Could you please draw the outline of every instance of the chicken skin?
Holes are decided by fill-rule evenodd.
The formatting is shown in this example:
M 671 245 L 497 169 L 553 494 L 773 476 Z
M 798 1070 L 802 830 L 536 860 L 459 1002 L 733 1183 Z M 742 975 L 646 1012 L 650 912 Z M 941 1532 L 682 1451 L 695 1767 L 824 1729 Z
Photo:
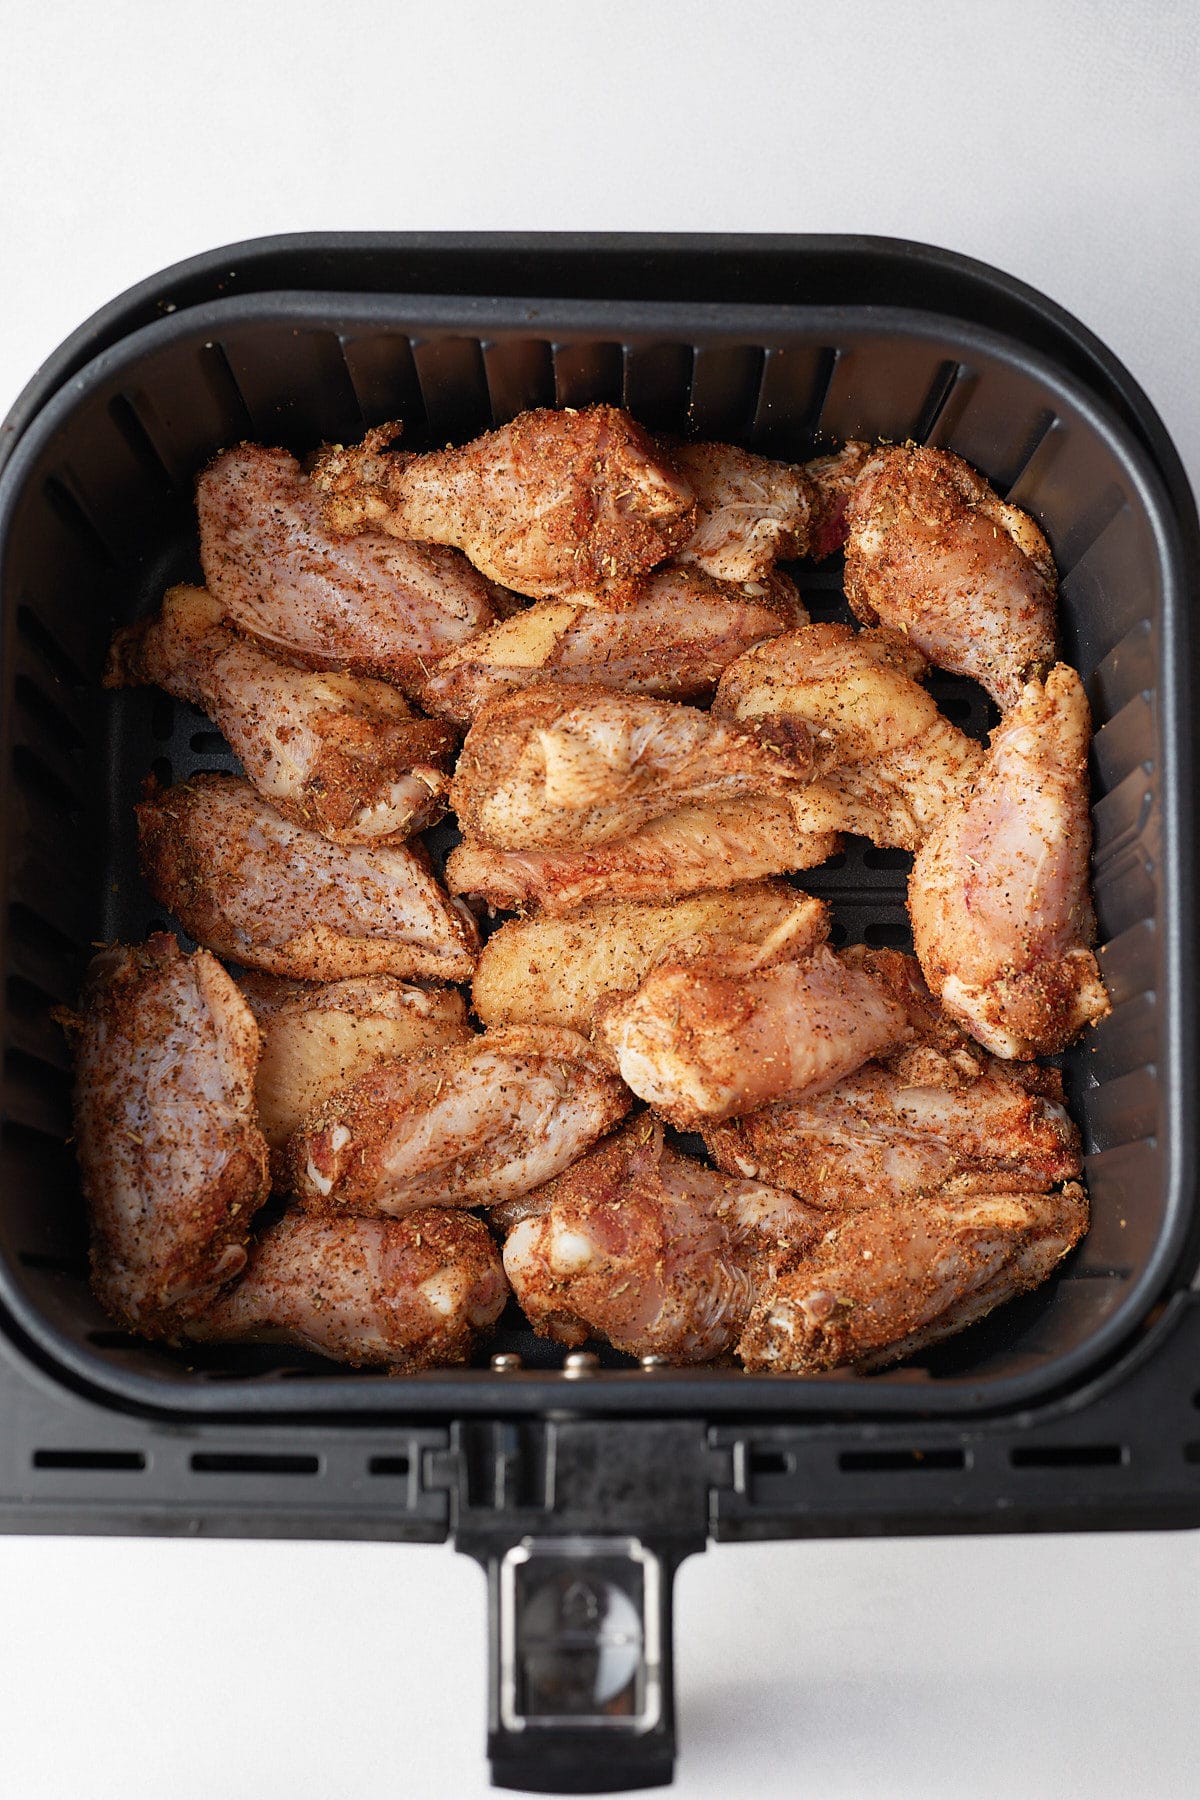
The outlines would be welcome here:
M 396 843 L 435 822 L 445 810 L 450 781 L 443 766 L 456 748 L 456 733 L 445 725 L 415 716 L 399 692 L 386 683 L 356 675 L 312 671 L 292 667 L 227 625 L 221 605 L 202 589 L 180 585 L 167 591 L 160 615 L 118 633 L 110 650 L 105 686 L 157 684 L 176 697 L 203 708 L 222 732 L 254 785 L 284 816 L 339 843 Z
M 475 1038 L 472 1042 L 375 1065 L 329 1099 L 292 1138 L 287 1153 L 290 1186 L 309 1211 L 399 1216 L 423 1207 L 493 1205 L 528 1192 L 563 1170 L 628 1111 L 631 1097 L 583 1037 L 573 1031 L 514 1027 Z
M 629 1355 L 659 1355 L 681 1364 L 703 1363 L 728 1353 L 744 1329 L 758 1289 L 771 1283 L 778 1267 L 804 1249 L 823 1230 L 823 1217 L 780 1190 L 724 1176 L 664 1146 L 661 1125 L 644 1113 L 525 1201 L 526 1215 L 506 1236 L 504 1268 L 533 1330 L 570 1346 L 600 1335 Z
M 842 847 L 838 834 L 811 828 L 806 815 L 806 794 L 800 790 L 781 798 L 750 797 L 744 800 L 685 807 L 654 820 L 627 837 L 591 850 L 502 851 L 469 836 L 447 859 L 446 878 L 452 893 L 477 895 L 496 908 L 514 910 L 535 904 L 551 916 L 561 916 L 598 897 L 661 903 L 683 895 L 726 888 L 790 871 L 817 867 Z
M 1025 679 L 1042 675 L 1056 657 L 1055 606 L 1057 579 L 1052 555 L 1041 531 L 1025 513 L 1004 503 L 970 466 L 949 452 L 905 445 L 880 452 L 861 475 L 850 503 L 844 591 L 854 612 L 867 625 L 881 624 L 906 633 L 916 650 L 938 666 L 978 680 L 1003 710 L 1017 703 Z
M 759 946 L 803 936 L 805 943 L 817 942 L 826 930 L 827 910 L 823 904 L 781 881 L 748 884 L 663 904 L 593 899 L 565 918 L 541 917 L 511 920 L 490 935 L 482 951 L 472 986 L 472 1006 L 483 1025 L 538 1024 L 568 1026 L 586 1033 L 602 1000 L 635 989 L 667 947 L 682 944 L 698 935 Z
M 1042 1283 L 1087 1230 L 1088 1210 L 1083 1187 L 1073 1182 L 1050 1194 L 978 1193 L 892 1203 L 842 1216 L 813 1250 L 793 1263 L 758 1299 L 737 1350 L 748 1370 L 813 1373 L 835 1368 L 870 1369 L 896 1361 L 964 1329 L 1007 1300 Z
M 507 1301 L 508 1289 L 497 1248 L 483 1222 L 468 1214 L 429 1209 L 414 1219 L 315 1218 L 293 1211 L 265 1230 L 251 1250 L 249 1266 L 239 1282 L 184 1328 L 188 1339 L 213 1342 L 288 1342 L 354 1366 L 383 1366 L 398 1374 L 468 1361 L 478 1334 L 493 1326 Z
M 668 453 L 695 493 L 697 512 L 693 532 L 677 553 L 678 562 L 695 565 L 720 582 L 755 584 L 765 582 L 776 560 L 808 556 L 821 558 L 844 542 L 845 484 L 848 474 L 860 468 L 865 445 L 849 444 L 844 452 L 811 465 L 796 465 L 773 460 L 726 443 L 672 443 Z
M 172 936 L 159 933 L 139 947 L 114 945 L 93 958 L 79 1015 L 63 1015 L 75 1062 L 75 1140 L 90 1221 L 92 1285 L 103 1306 L 119 1323 L 147 1335 L 162 1336 L 209 1301 L 219 1286 L 242 1271 L 252 1216 L 268 1195 L 267 1146 L 255 1118 L 254 1083 L 260 1040 L 253 1016 L 223 967 L 203 949 L 185 956 Z
M 719 803 L 743 796 L 782 794 L 808 784 L 799 752 L 794 760 L 758 743 L 749 730 L 688 707 L 594 687 L 557 685 L 511 695 L 485 706 L 466 735 L 451 790 L 452 803 L 465 833 L 501 849 L 594 848 L 627 837 L 653 820 L 687 806 Z
M 301 1123 L 333 1094 L 378 1061 L 472 1040 L 464 999 L 456 989 L 418 986 L 384 974 L 318 985 L 249 972 L 239 983 L 264 1039 L 255 1084 L 260 1125 L 273 1151 L 280 1151 Z
M 251 968 L 305 980 L 326 981 L 378 973 L 464 980 L 474 971 L 479 936 L 471 915 L 452 901 L 431 873 L 424 853 L 413 846 L 374 848 L 337 845 L 282 818 L 248 783 L 230 775 L 200 775 L 172 788 L 150 791 L 137 809 L 141 868 L 154 899 L 170 910 L 191 936 L 224 957 Z
M 412 456 L 386 451 L 400 427 L 386 426 L 371 433 L 357 450 L 336 446 L 322 453 L 313 480 L 326 496 L 325 517 L 332 531 L 348 534 L 373 525 L 407 542 L 455 545 L 491 580 L 535 599 L 554 598 L 617 606 L 634 597 L 638 579 L 685 543 L 696 515 L 691 487 L 639 426 L 621 410 L 603 405 L 581 409 L 536 409 L 461 447 Z
M 1085 1024 L 1106 1014 L 1111 1008 L 1091 948 L 1095 925 L 1088 884 L 1091 835 L 1087 783 L 1089 709 L 1079 675 L 1059 664 L 1043 683 L 1027 683 L 1019 701 L 993 733 L 986 760 L 974 787 L 931 834 L 916 857 L 908 888 L 915 947 L 926 980 L 944 1008 L 995 1055 L 1023 1059 L 1062 1050 Z
M 956 1031 L 951 1049 L 925 1039 L 881 1060 L 869 1062 L 824 1093 L 774 1105 L 709 1128 L 704 1134 L 707 1151 L 725 1171 L 788 1188 L 813 1206 L 839 1212 L 909 1200 L 952 1186 L 955 1192 L 1036 1191 L 1081 1174 L 1079 1135 L 1063 1105 L 1061 1077 L 1056 1070 L 1006 1063 L 987 1056 Z
M 709 946 L 693 939 L 702 952 L 694 957 L 687 946 L 669 949 L 632 995 L 608 1003 L 599 1012 L 599 1034 L 611 1049 L 626 1085 L 672 1124 L 683 1130 L 699 1128 L 791 1096 L 820 1093 L 864 1063 L 900 1045 L 912 1034 L 905 1011 L 868 971 L 848 965 L 820 942 L 800 956 L 792 944 L 774 961 L 770 946 Z
M 983 762 L 984 750 L 947 721 L 918 681 L 926 666 L 904 637 L 881 630 L 855 631 L 840 624 L 815 624 L 770 640 L 746 652 L 724 671 L 713 707 L 713 715 L 738 720 L 787 753 L 794 733 L 799 735 L 803 759 L 812 759 L 814 781 L 807 794 L 808 805 L 830 828 L 859 834 L 879 845 L 913 850 L 976 776 Z
M 288 452 L 244 443 L 219 455 L 201 475 L 197 487 L 201 555 L 206 587 L 237 627 L 290 657 L 314 667 L 340 669 L 391 680 L 412 696 L 439 657 L 494 621 L 489 584 L 454 550 L 403 543 L 373 530 L 349 539 L 333 535 L 321 517 L 321 496 Z
M 424 686 L 421 700 L 431 713 L 467 725 L 487 702 L 513 690 L 554 682 L 589 683 L 630 693 L 677 700 L 710 699 L 721 673 L 736 656 L 761 640 L 806 623 L 807 615 L 793 583 L 781 573 L 771 574 L 756 597 L 710 578 L 697 569 L 668 565 L 651 573 L 628 608 L 618 611 L 543 600 L 484 631 L 441 660 Z

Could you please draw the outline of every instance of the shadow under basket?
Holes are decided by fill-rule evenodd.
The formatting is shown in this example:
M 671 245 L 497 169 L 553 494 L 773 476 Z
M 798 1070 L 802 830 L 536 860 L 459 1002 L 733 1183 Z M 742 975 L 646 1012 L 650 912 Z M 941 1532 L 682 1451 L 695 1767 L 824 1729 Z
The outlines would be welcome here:
M 1170 439 L 1125 369 L 1073 319 L 1011 278 L 948 253 L 900 241 L 845 238 L 455 237 L 432 235 L 277 238 L 217 251 L 154 277 L 88 321 L 34 378 L 0 432 L 3 1084 L 0 1094 L 0 1529 L 453 1539 L 488 1572 L 490 1629 L 489 1755 L 499 1785 L 553 1792 L 608 1791 L 669 1781 L 674 1752 L 670 1601 L 675 1567 L 711 1539 L 1192 1524 L 1200 1519 L 1200 1292 L 1196 1292 L 1193 820 L 1190 625 L 1200 561 L 1195 505 Z M 98 683 L 113 629 L 156 608 L 169 582 L 199 577 L 193 484 L 215 451 L 246 437 L 304 452 L 397 418 L 411 448 L 464 440 L 534 405 L 622 404 L 654 431 L 725 439 L 792 460 L 851 437 L 931 443 L 958 452 L 1043 526 L 1059 564 L 1062 655 L 1082 671 L 1093 712 L 1094 879 L 1101 963 L 1114 1010 L 1061 1059 L 1070 1107 L 1083 1132 L 1093 1227 L 1049 1283 L 902 1367 L 859 1379 L 641 1367 L 603 1347 L 568 1361 L 509 1312 L 473 1367 L 392 1379 L 279 1347 L 153 1347 L 113 1327 L 87 1289 L 86 1223 L 72 1147 L 67 1049 L 50 1009 L 74 1002 L 93 945 L 166 925 L 137 875 L 132 804 L 148 769 L 166 781 L 234 763 L 204 715 L 151 690 L 105 694 Z M 906 856 L 850 839 L 843 854 L 799 880 L 831 903 L 835 941 L 907 947 Z M 981 738 L 996 716 L 972 684 L 936 673 L 931 686 L 948 717 Z M 793 569 L 814 619 L 846 618 L 839 566 Z

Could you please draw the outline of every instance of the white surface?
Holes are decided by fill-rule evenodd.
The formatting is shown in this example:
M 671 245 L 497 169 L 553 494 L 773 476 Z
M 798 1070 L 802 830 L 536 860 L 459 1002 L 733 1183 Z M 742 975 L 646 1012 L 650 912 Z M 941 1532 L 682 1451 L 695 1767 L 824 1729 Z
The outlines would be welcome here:
M 876 231 L 934 241 L 1006 266 L 1081 315 L 1141 379 L 1200 479 L 1200 355 L 1194 321 L 1200 287 L 1198 45 L 1194 9 L 1181 4 L 900 5 L 670 4 L 277 5 L 0 0 L 0 411 L 59 340 L 115 292 L 181 256 L 258 233 L 307 228 L 610 228 Z M 1190 1536 L 794 1545 L 720 1550 L 685 1568 L 679 1584 L 680 1800 L 759 1793 L 936 1800 L 940 1797 L 1194 1795 L 1194 1671 L 1200 1646 L 1200 1539 Z M 477 1570 L 443 1549 L 319 1545 L 0 1540 L 3 1646 L 0 1685 L 0 1784 L 16 1800 L 372 1800 L 483 1795 L 483 1589 Z

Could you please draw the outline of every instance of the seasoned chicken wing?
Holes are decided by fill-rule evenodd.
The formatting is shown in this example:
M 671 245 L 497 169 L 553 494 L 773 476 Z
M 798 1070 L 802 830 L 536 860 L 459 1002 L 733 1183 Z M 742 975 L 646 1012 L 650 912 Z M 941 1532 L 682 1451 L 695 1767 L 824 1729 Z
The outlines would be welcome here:
M 471 987 L 473 1009 L 486 1027 L 502 1024 L 548 1024 L 569 1026 L 587 1033 L 599 1002 L 636 988 L 663 950 L 701 935 L 761 946 L 803 936 L 809 944 L 825 933 L 827 912 L 824 904 L 779 881 L 746 884 L 663 904 L 593 899 L 565 918 L 537 917 L 509 921 L 487 939 Z
M 858 486 L 883 453 L 878 447 L 859 441 L 849 440 L 839 450 L 808 461 L 803 467 L 816 493 L 816 510 L 810 521 L 806 554 L 814 560 L 819 560 L 845 546 L 849 530 L 849 507 Z
M 1005 1063 L 980 1054 L 973 1075 L 963 1073 L 963 1063 L 927 1046 L 916 1057 L 910 1052 L 866 1064 L 827 1092 L 762 1108 L 744 1118 L 728 1120 L 705 1130 L 705 1145 L 717 1164 L 728 1172 L 786 1187 L 814 1206 L 840 1212 L 913 1199 L 952 1186 L 955 1192 L 1036 1191 L 1081 1173 L 1079 1136 L 1062 1103 L 1061 1078 L 1054 1070 Z
M 332 534 L 321 517 L 321 497 L 288 452 L 245 443 L 220 454 L 201 475 L 197 486 L 201 555 L 206 587 L 239 628 L 311 666 L 349 670 L 394 681 L 413 694 L 439 657 L 494 620 L 489 585 L 456 551 L 403 542 L 373 530 L 349 539 Z
M 1088 706 L 1079 675 L 1058 664 L 1044 683 L 1031 682 L 992 736 L 987 758 L 974 787 L 930 835 L 916 858 L 908 888 L 915 947 L 926 981 L 945 1009 L 997 1056 L 1023 1058 L 1062 1050 L 1084 1024 L 1109 1012 L 1109 1002 L 1092 951 L 1095 925 L 1088 884 L 1091 833 L 1087 790 Z
M 187 783 L 149 792 L 137 809 L 141 868 L 155 899 L 171 911 L 193 938 L 231 960 L 266 972 L 319 981 L 375 973 L 430 976 L 452 981 L 470 978 L 479 945 L 474 919 L 447 895 L 430 871 L 425 854 L 410 844 L 392 848 L 341 847 L 284 819 L 243 779 L 216 774 L 195 776 Z
M 786 753 L 797 731 L 806 764 L 811 756 L 814 780 L 806 799 L 814 811 L 822 806 L 827 827 L 864 835 L 876 844 L 914 850 L 947 808 L 967 789 L 983 762 L 984 750 L 950 724 L 918 681 L 926 666 L 904 637 L 880 630 L 856 632 L 840 624 L 815 624 L 748 650 L 724 671 L 713 708 L 714 715 L 740 720 Z
M 598 897 L 660 902 L 685 894 L 717 889 L 822 864 L 842 846 L 839 835 L 810 827 L 806 818 L 807 795 L 801 790 L 779 798 L 757 797 L 684 808 L 652 821 L 629 836 L 591 850 L 500 851 L 469 836 L 447 860 L 446 876 L 451 892 L 478 895 L 497 908 L 515 910 L 533 903 L 555 917 Z
M 345 534 L 373 524 L 405 541 L 458 546 L 480 570 L 502 585 L 535 598 L 553 597 L 619 605 L 635 594 L 637 579 L 685 542 L 695 517 L 691 487 L 636 422 L 619 409 L 602 405 L 581 409 L 535 409 L 463 446 L 412 456 L 385 450 L 400 428 L 390 425 L 370 433 L 357 450 L 336 446 L 324 452 L 314 472 L 314 484 L 327 495 L 325 516 L 332 529 Z
M 842 1216 L 814 1249 L 789 1268 L 758 1298 L 737 1351 L 748 1369 L 811 1373 L 839 1367 L 871 1368 L 895 1361 L 967 1327 L 1008 1299 L 1040 1284 L 1084 1234 L 1089 1216 L 1083 1187 L 1071 1182 L 1058 1192 L 949 1195 L 890 1204 Z
M 693 488 L 697 509 L 694 530 L 677 553 L 678 562 L 694 564 L 719 581 L 752 584 L 765 581 L 777 559 L 826 555 L 843 541 L 847 482 L 858 472 L 866 447 L 854 443 L 838 454 L 807 466 L 779 462 L 723 442 L 671 443 L 668 454 Z
M 485 1225 L 469 1214 L 429 1209 L 413 1219 L 314 1218 L 292 1210 L 266 1230 L 252 1248 L 248 1269 L 236 1286 L 186 1326 L 185 1336 L 199 1341 L 290 1342 L 354 1366 L 379 1365 L 403 1373 L 468 1361 L 478 1333 L 492 1327 L 507 1301 L 508 1289 L 498 1251 Z
M 515 1027 L 486 1034 L 466 1044 L 378 1064 L 336 1094 L 292 1137 L 287 1154 L 292 1189 L 310 1211 L 400 1215 L 427 1206 L 495 1204 L 530 1191 L 562 1170 L 628 1111 L 631 1097 L 583 1037 L 573 1031 Z
M 464 832 L 502 849 L 591 848 L 627 837 L 654 819 L 687 806 L 713 804 L 739 797 L 783 794 L 808 784 L 799 748 L 793 759 L 757 742 L 750 730 L 688 707 L 591 686 L 556 686 L 516 693 L 487 705 L 478 715 L 465 740 L 451 789 L 452 802 Z
M 291 666 L 229 627 L 220 604 L 203 589 L 178 585 L 167 592 L 160 615 L 120 631 L 112 644 L 105 679 L 106 687 L 153 683 L 205 710 L 225 736 L 255 787 L 285 816 L 338 842 L 397 842 L 435 822 L 445 810 L 450 780 L 443 767 L 457 745 L 455 732 L 443 724 L 415 716 L 399 692 L 386 683 L 357 675 L 311 671 Z
M 467 1020 L 465 1001 L 457 989 L 420 986 L 384 974 L 317 985 L 249 972 L 239 982 L 264 1038 L 255 1085 L 260 1123 L 272 1150 L 280 1150 L 301 1123 L 334 1093 L 378 1061 L 471 1040 L 474 1035 Z
M 1003 502 L 976 471 L 951 452 L 899 445 L 876 455 L 859 479 L 850 503 L 845 575 L 845 595 L 859 619 L 904 631 L 919 652 L 937 665 L 978 680 L 1003 709 L 1016 703 L 1026 677 L 1042 674 L 1055 657 L 1056 568 L 1044 535 L 1028 515 Z
M 678 1363 L 702 1363 L 726 1354 L 742 1333 L 757 1291 L 772 1281 L 779 1266 L 802 1251 L 824 1228 L 823 1217 L 781 1190 L 723 1176 L 664 1146 L 661 1125 L 644 1113 L 523 1202 L 528 1214 L 508 1233 L 504 1249 L 504 1268 L 533 1330 L 571 1346 L 599 1334 L 630 1355 L 659 1355 Z
M 668 699 L 695 700 L 710 698 L 723 668 L 756 642 L 806 623 L 807 615 L 792 581 L 779 572 L 770 576 L 760 595 L 750 596 L 695 569 L 668 565 L 649 574 L 631 605 L 620 611 L 543 600 L 484 631 L 440 662 L 423 688 L 422 701 L 434 714 L 466 724 L 485 703 L 511 690 L 554 682 L 585 683 Z
M 612 1050 L 625 1083 L 672 1124 L 685 1131 L 745 1113 L 788 1096 L 822 1092 L 868 1060 L 900 1045 L 912 1034 L 906 1013 L 870 973 L 845 963 L 820 942 L 801 956 L 791 944 L 781 952 L 785 960 L 772 960 L 773 946 L 716 946 L 694 939 L 699 955 L 677 946 L 668 949 L 632 995 L 606 1003 L 598 1013 L 600 1035 Z
M 185 956 L 173 937 L 160 932 L 138 947 L 115 945 L 93 958 L 79 1015 L 63 1015 L 75 1062 L 75 1140 L 90 1219 L 92 1280 L 98 1298 L 115 1320 L 146 1335 L 163 1335 L 209 1299 L 247 1263 L 245 1246 L 254 1214 L 268 1194 L 267 1147 L 254 1115 L 254 1081 L 259 1052 L 259 1028 L 231 978 L 206 950 Z

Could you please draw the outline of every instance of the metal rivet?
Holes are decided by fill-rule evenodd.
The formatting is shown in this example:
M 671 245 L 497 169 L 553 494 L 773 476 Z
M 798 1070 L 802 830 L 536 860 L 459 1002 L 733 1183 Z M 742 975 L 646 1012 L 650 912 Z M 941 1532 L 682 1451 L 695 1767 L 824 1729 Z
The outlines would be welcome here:
M 523 1358 L 519 1353 L 511 1352 L 494 1354 L 489 1361 L 492 1372 L 503 1373 L 519 1371 L 523 1369 Z
M 576 1378 L 596 1372 L 600 1366 L 599 1356 L 594 1353 L 583 1351 L 574 1351 L 567 1354 L 564 1360 L 564 1372 L 567 1376 Z
M 662 1355 L 654 1354 L 646 1354 L 639 1359 L 641 1368 L 648 1372 L 654 1372 L 671 1366 L 670 1359 Z

